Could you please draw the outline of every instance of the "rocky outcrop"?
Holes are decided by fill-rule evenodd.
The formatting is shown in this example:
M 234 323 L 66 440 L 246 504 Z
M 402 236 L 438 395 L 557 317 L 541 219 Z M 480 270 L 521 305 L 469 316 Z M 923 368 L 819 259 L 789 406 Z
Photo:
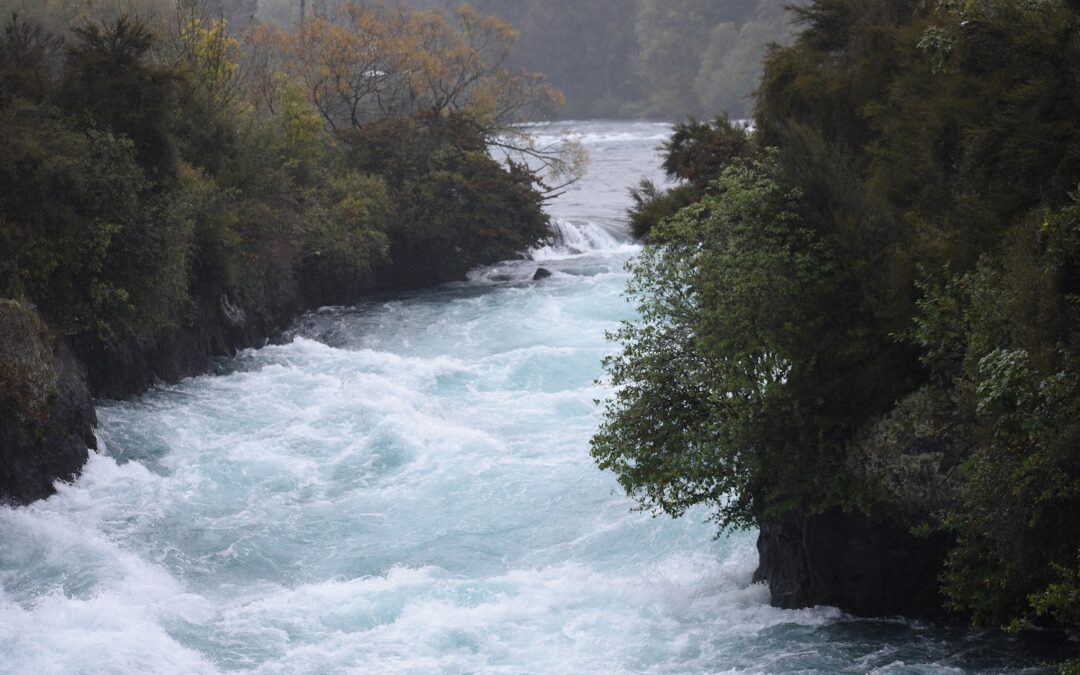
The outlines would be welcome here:
M 897 616 L 924 617 L 942 614 L 938 585 L 948 541 L 941 533 L 924 537 L 912 535 L 909 525 L 892 521 L 875 521 L 863 515 L 833 511 L 810 515 L 791 513 L 778 520 L 761 524 L 758 541 L 759 565 L 753 580 L 768 582 L 773 606 L 784 608 L 797 608 L 821 605 L 834 606 L 860 616 Z
M 86 383 L 86 375 L 76 355 L 65 340 L 53 338 L 34 310 L 11 300 L 0 300 L 0 502 L 23 504 L 52 494 L 54 480 L 72 480 L 78 473 L 88 458 L 88 449 L 96 446 L 92 428 L 96 421 L 93 401 Z
M 938 514 L 956 507 L 960 496 L 960 464 L 972 453 L 971 440 L 974 435 L 946 393 L 928 387 L 916 391 L 900 402 L 893 411 L 866 427 L 855 439 L 848 451 L 848 472 L 875 491 L 882 510 L 914 523 L 930 521 Z
M 231 355 L 244 348 L 263 346 L 303 308 L 295 285 L 282 282 L 270 303 L 263 307 L 243 308 L 223 295 L 203 297 L 187 321 L 174 330 L 163 331 L 157 335 L 106 340 L 85 334 L 71 338 L 56 339 L 33 309 L 11 300 L 0 299 L 0 502 L 24 504 L 53 494 L 55 480 L 72 480 L 77 476 L 96 444 L 93 429 L 96 422 L 94 398 L 124 398 L 144 392 L 156 383 L 175 381 L 210 370 L 216 357 Z
M 175 330 L 164 331 L 155 335 L 102 341 L 90 336 L 83 336 L 76 340 L 76 348 L 88 371 L 89 385 L 95 397 L 119 399 L 142 393 L 157 383 L 172 382 L 211 370 L 215 358 L 232 355 L 241 349 L 264 346 L 304 307 L 295 289 L 285 287 L 277 296 L 273 306 L 265 308 L 242 308 L 224 295 L 202 298 L 190 319 Z
M 891 615 L 928 616 L 942 614 L 939 581 L 950 538 L 940 531 L 916 536 L 912 530 L 934 523 L 938 515 L 953 506 L 959 497 L 960 463 L 971 452 L 963 440 L 972 436 L 964 431 L 964 421 L 942 393 L 928 388 L 915 392 L 900 403 L 892 412 L 867 426 L 854 440 L 848 452 L 848 473 L 869 491 L 874 517 L 835 510 L 812 514 L 793 513 L 760 524 L 758 544 L 760 563 L 754 579 L 768 582 L 773 604 L 784 609 L 829 604 L 858 615 L 875 616 Z

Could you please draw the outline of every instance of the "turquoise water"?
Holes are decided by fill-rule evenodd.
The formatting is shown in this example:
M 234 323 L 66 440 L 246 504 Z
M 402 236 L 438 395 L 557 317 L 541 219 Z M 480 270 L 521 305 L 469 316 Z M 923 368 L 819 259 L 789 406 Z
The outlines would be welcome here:
M 769 607 L 767 588 L 749 583 L 756 561 L 753 532 L 718 539 L 700 510 L 675 521 L 635 512 L 610 475 L 597 470 L 588 456 L 588 440 L 599 421 L 594 399 L 602 397 L 600 358 L 611 350 L 603 335 L 633 313 L 620 295 L 626 280 L 623 265 L 638 249 L 621 233 L 628 186 L 657 171 L 656 147 L 668 129 L 662 124 L 593 122 L 574 125 L 594 157 L 589 177 L 549 206 L 564 237 L 530 258 L 475 272 L 471 281 L 420 293 L 375 299 L 350 308 L 325 308 L 299 319 L 285 344 L 247 352 L 222 364 L 220 373 L 157 389 L 138 399 L 99 407 L 102 453 L 92 456 L 82 477 L 51 498 L 21 509 L 0 508 L 0 672 L 147 673 L 155 672 L 390 673 L 1020 672 L 1041 661 L 1016 642 L 908 621 L 856 621 L 829 607 L 789 612 Z M 528 280 L 540 264 L 555 274 L 538 284 Z

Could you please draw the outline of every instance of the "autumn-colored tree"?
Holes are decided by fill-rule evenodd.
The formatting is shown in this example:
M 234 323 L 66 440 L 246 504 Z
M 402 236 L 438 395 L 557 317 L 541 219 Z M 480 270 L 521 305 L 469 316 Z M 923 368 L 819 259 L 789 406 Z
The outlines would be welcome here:
M 230 35 L 224 18 L 208 15 L 195 6 L 187 6 L 180 4 L 176 16 L 177 31 L 173 43 L 176 53 L 175 60 L 186 67 L 192 75 L 191 81 L 202 87 L 216 105 L 226 106 L 235 98 L 239 87 L 238 77 L 241 73 L 238 67 L 240 44 L 236 37 Z
M 509 69 L 507 63 L 518 34 L 508 23 L 494 16 L 486 16 L 465 4 L 454 13 L 455 24 L 441 11 L 410 12 L 404 37 L 409 43 L 406 62 L 410 92 L 416 106 L 435 113 L 465 112 L 486 126 L 501 127 L 526 120 L 524 113 L 531 109 L 546 108 L 563 103 L 562 95 L 541 74 Z
M 334 135 L 377 121 L 406 117 L 436 118 L 450 116 L 469 120 L 491 147 L 498 148 L 520 163 L 525 158 L 556 190 L 582 174 L 586 157 L 579 144 L 568 141 L 540 148 L 519 125 L 564 103 L 562 94 L 541 74 L 509 66 L 509 58 L 518 34 L 508 23 L 496 17 L 487 16 L 466 5 L 449 14 L 439 9 L 416 10 L 375 0 L 346 0 L 328 4 L 290 29 L 256 25 L 246 36 L 239 79 L 243 82 L 251 105 L 257 110 L 275 115 L 289 86 L 300 89 Z M 216 35 L 211 25 L 200 34 L 205 42 Z
M 332 130 L 356 127 L 377 117 L 394 112 L 390 94 L 396 87 L 393 81 L 403 69 L 400 64 L 399 47 L 393 39 L 388 12 L 380 5 L 350 2 L 331 15 L 308 18 L 296 31 L 279 33 L 280 44 L 287 56 L 287 67 L 294 78 L 303 85 L 310 99 Z

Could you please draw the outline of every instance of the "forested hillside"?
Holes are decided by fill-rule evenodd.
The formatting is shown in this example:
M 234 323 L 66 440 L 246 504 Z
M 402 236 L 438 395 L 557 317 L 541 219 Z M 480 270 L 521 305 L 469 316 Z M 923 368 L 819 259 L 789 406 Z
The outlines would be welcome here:
M 671 193 L 641 192 L 634 222 L 652 241 L 635 267 L 631 292 L 643 315 L 616 335 L 624 349 L 606 364 L 618 389 L 593 453 L 647 509 L 678 515 L 695 503 L 711 504 L 719 527 L 761 525 L 762 573 L 780 604 L 838 604 L 867 613 L 948 609 L 983 626 L 1080 628 L 1080 415 L 1080 125 L 1080 14 L 1076 3 L 1059 0 L 924 3 L 912 0 L 818 0 L 795 12 L 799 33 L 793 46 L 769 52 L 750 133 L 726 121 L 680 125 L 667 149 L 667 170 L 683 183 Z M 866 548 L 871 533 L 893 531 L 889 550 Z M 914 575 L 910 552 L 916 551 L 930 572 Z M 827 538 L 848 542 L 826 559 Z

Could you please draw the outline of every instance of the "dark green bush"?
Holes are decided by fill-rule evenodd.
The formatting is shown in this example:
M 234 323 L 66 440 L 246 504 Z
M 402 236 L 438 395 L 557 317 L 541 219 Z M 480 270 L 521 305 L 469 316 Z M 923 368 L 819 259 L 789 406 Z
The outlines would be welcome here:
M 355 170 L 381 176 L 388 186 L 398 216 L 388 231 L 391 274 L 400 284 L 417 285 L 463 278 L 467 271 L 479 264 L 512 257 L 550 235 L 548 218 L 541 209 L 537 178 L 525 168 L 512 162 L 506 169 L 488 155 L 482 130 L 462 115 L 394 119 L 371 123 L 346 135 L 349 163 Z

